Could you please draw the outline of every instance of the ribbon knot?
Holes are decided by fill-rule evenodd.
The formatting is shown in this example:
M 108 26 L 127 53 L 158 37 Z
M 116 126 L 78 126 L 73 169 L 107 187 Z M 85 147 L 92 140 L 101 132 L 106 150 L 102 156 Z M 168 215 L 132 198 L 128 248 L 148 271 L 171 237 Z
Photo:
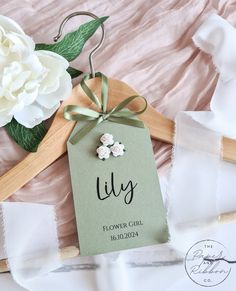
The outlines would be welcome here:
M 108 121 L 137 127 L 144 128 L 143 122 L 133 117 L 143 113 L 147 107 L 147 102 L 145 98 L 141 96 L 137 95 L 131 96 L 127 98 L 120 103 L 109 111 L 107 111 L 108 95 L 108 80 L 106 76 L 99 72 L 95 74 L 95 77 L 100 77 L 102 81 L 101 92 L 101 102 L 94 92 L 89 88 L 85 82 L 85 80 L 89 79 L 91 75 L 86 75 L 81 82 L 81 87 L 90 100 L 98 107 L 99 111 L 97 111 L 87 108 L 83 108 L 76 105 L 69 105 L 65 106 L 64 111 L 64 118 L 68 120 L 84 121 L 88 121 L 88 123 L 80 129 L 70 139 L 71 144 L 75 144 L 79 141 L 95 127 L 99 124 L 103 122 L 108 120 Z M 139 111 L 135 112 L 129 110 L 125 107 L 136 98 L 142 98 L 144 101 L 144 108 Z
M 108 119 L 109 118 L 109 114 L 105 113 L 101 113 L 101 116 L 104 121 Z

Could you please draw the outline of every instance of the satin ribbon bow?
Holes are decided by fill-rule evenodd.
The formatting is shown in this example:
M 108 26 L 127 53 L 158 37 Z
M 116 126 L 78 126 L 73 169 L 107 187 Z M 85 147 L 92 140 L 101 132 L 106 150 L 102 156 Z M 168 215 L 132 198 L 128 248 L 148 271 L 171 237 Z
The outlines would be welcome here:
M 90 79 L 90 75 L 86 75 L 81 82 L 81 87 L 84 91 L 88 97 L 99 109 L 99 112 L 88 108 L 83 108 L 76 105 L 69 105 L 65 106 L 64 111 L 64 118 L 68 120 L 85 121 L 89 122 L 70 138 L 70 144 L 76 144 L 87 134 L 95 127 L 101 123 L 107 120 L 113 122 L 141 128 L 144 128 L 144 125 L 142 121 L 133 118 L 133 117 L 143 113 L 147 107 L 147 102 L 145 98 L 139 95 L 131 96 L 124 100 L 112 109 L 107 112 L 108 94 L 108 80 L 106 76 L 99 72 L 95 73 L 95 77 L 100 77 L 102 81 L 101 92 L 101 102 L 94 92 L 86 85 L 85 80 Z M 137 98 L 141 98 L 145 101 L 144 107 L 142 110 L 135 112 L 130 111 L 125 108 L 128 104 Z

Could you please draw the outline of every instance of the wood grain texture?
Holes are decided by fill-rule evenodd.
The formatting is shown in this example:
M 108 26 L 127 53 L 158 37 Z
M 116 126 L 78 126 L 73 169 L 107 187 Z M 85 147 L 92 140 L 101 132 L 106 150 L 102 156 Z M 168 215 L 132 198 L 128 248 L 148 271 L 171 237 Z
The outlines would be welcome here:
M 236 140 L 231 139 L 226 137 L 222 137 L 222 153 L 221 153 L 223 160 L 228 162 L 235 163 L 236 163 Z
M 41 143 L 36 153 L 30 153 L 19 163 L 2 176 L 0 178 L 0 201 L 7 199 L 11 194 L 15 192 L 23 186 L 34 177 L 58 158 L 66 152 L 66 142 L 76 122 L 68 121 L 63 118 L 63 109 L 65 105 L 74 103 L 86 107 L 90 105 L 89 99 L 80 92 L 80 87 L 76 86 L 73 90 L 71 96 L 65 101 L 62 104 L 55 116 L 52 124 L 50 128 L 45 137 Z
M 222 224 L 231 223 L 231 222 L 236 220 L 236 212 L 227 212 L 229 213 L 224 213 L 220 215 L 219 214 L 218 221 L 218 222 Z
M 76 104 L 83 107 L 91 107 L 96 110 L 96 109 L 78 84 L 73 90 L 71 95 L 67 100 L 63 102 L 57 113 L 49 130 L 39 147 L 37 152 L 28 154 L 28 156 L 6 173 L 0 177 L 0 201 L 7 199 L 10 195 L 14 193 L 66 152 L 66 143 L 70 134 L 74 127 L 76 121 L 68 121 L 63 118 L 63 109 L 65 105 L 72 104 Z M 173 143 L 174 129 L 174 122 L 159 114 L 154 108 L 149 105 L 147 109 L 140 117 L 140 118 L 150 130 L 151 137 L 157 140 L 169 143 Z M 108 108 L 112 108 L 117 104 L 129 96 L 138 94 L 137 92 L 125 83 L 119 80 L 109 79 L 109 101 Z M 225 137 L 222 137 L 222 156 L 225 161 L 236 163 L 236 141 Z M 98 77 L 87 81 L 88 86 L 100 97 L 101 85 L 101 81 Z M 143 100 L 137 100 L 137 101 L 130 103 L 128 107 L 132 110 L 139 110 L 143 104 Z
M 88 107 L 96 109 L 89 99 L 85 95 L 81 89 L 80 84 L 73 89 L 71 96 L 67 100 L 63 102 L 57 113 L 49 130 L 39 147 L 37 153 L 30 153 L 28 156 L 0 178 L 0 201 L 4 200 L 19 189 L 30 180 L 66 152 L 66 143 L 70 134 L 74 127 L 75 121 L 68 121 L 63 118 L 63 109 L 66 104 L 76 104 L 83 107 Z M 149 105 L 146 111 L 139 117 L 149 129 L 151 137 L 158 140 L 169 143 L 173 143 L 174 129 L 175 125 L 174 122 L 166 118 L 157 112 L 154 108 Z M 109 79 L 109 101 L 108 108 L 112 108 L 124 99 L 132 95 L 137 95 L 138 93 L 128 85 L 118 80 Z M 224 160 L 235 163 L 236 161 L 236 141 L 225 137 L 222 137 L 222 156 Z M 60 251 L 60 259 L 66 259 L 78 256 L 80 251 L 75 247 L 71 246 Z M 100 97 L 101 79 L 95 78 L 87 81 L 88 86 Z M 236 213 L 227 213 L 219 216 L 219 221 L 225 223 L 236 219 Z M 134 110 L 139 110 L 143 105 L 143 101 L 139 100 L 129 104 L 129 109 Z M 8 271 L 7 262 L 5 259 L 0 262 L 0 272 Z
M 63 119 L 63 108 L 68 104 L 76 104 L 83 107 L 90 107 L 92 104 L 92 108 L 95 109 L 88 97 L 84 93 L 79 85 L 73 89 L 71 96 L 67 100 L 63 102 L 57 113 L 49 130 L 39 147 L 37 152 L 28 154 L 28 156 L 6 173 L 0 177 L 0 201 L 7 199 L 10 195 L 14 193 L 34 177 L 66 152 L 66 143 L 70 134 L 76 122 Z M 140 117 L 145 123 L 148 128 L 149 126 L 151 137 L 161 139 L 159 140 L 170 142 L 172 139 L 173 130 L 167 130 L 173 125 L 171 121 L 164 118 L 149 105 L 146 112 Z M 138 93 L 126 84 L 120 81 L 109 79 L 109 100 L 108 109 L 113 107 L 124 99 L 132 95 L 137 95 Z M 87 81 L 88 86 L 92 88 L 100 98 L 101 84 L 101 80 L 98 78 Z M 138 101 L 130 104 L 129 107 L 132 110 L 139 110 L 143 105 L 143 101 Z

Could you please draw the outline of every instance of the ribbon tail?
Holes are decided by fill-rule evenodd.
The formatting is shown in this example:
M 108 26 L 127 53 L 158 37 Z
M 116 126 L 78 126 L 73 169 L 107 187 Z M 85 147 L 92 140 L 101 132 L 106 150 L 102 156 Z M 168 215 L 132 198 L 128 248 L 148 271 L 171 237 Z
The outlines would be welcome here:
M 100 124 L 100 119 L 96 119 L 96 120 L 91 121 L 87 124 L 84 126 L 70 138 L 69 142 L 73 145 L 77 143 L 86 135 L 95 127 L 96 127 L 99 122 Z
M 109 121 L 121 124 L 132 126 L 140 128 L 145 128 L 144 123 L 141 121 L 137 119 L 121 117 L 110 116 L 108 119 Z

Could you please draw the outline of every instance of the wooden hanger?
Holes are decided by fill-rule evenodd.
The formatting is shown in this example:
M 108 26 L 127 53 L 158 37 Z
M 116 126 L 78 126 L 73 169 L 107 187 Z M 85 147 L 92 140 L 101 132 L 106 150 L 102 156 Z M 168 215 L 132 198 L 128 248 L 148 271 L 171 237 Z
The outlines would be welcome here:
M 2 176 L 0 178 L 0 201 L 3 201 L 22 187 L 39 173 L 46 168 L 62 155 L 66 152 L 66 143 L 75 125 L 75 121 L 69 121 L 64 119 L 63 114 L 63 108 L 69 104 L 74 104 L 83 107 L 91 107 L 95 110 L 97 109 L 92 106 L 91 102 L 79 85 L 74 87 L 74 88 L 70 97 L 63 102 L 56 114 L 51 126 L 48 131 L 45 137 L 41 143 L 36 153 L 29 153 L 24 159 Z M 156 140 L 162 141 L 168 143 L 173 143 L 174 129 L 175 126 L 173 121 L 165 117 L 159 113 L 150 105 L 148 105 L 147 110 L 139 117 L 149 129 L 151 137 Z M 109 97 L 108 108 L 112 108 L 123 100 L 130 96 L 139 94 L 137 92 L 125 83 L 119 80 L 109 79 Z M 222 156 L 223 160 L 236 163 L 236 141 L 225 137 L 222 137 Z M 94 78 L 85 82 L 100 98 L 101 86 L 101 82 L 100 78 Z M 128 105 L 128 109 L 136 111 L 143 106 L 142 100 L 133 102 Z
M 37 152 L 28 154 L 28 156 L 6 173 L 0 177 L 0 201 L 4 200 L 17 191 L 38 174 L 66 152 L 66 143 L 75 125 L 75 121 L 68 121 L 63 118 L 63 110 L 66 105 L 73 104 L 83 107 L 91 107 L 91 102 L 81 89 L 79 84 L 73 90 L 70 97 L 62 103 L 57 113 L 49 130 L 40 145 Z M 150 130 L 150 136 L 154 139 L 169 143 L 173 143 L 174 129 L 174 122 L 160 114 L 153 108 L 149 105 L 144 113 L 139 117 Z M 133 95 L 139 95 L 136 91 L 120 80 L 109 79 L 109 101 L 108 108 L 112 108 L 126 98 Z M 226 161 L 236 163 L 236 141 L 223 137 L 222 140 L 222 158 Z M 58 35 L 54 39 L 55 42 L 61 37 L 63 29 L 68 20 L 77 15 L 88 15 L 95 19 L 99 18 L 90 12 L 82 11 L 72 13 L 65 18 L 60 25 Z M 89 54 L 89 62 L 91 75 L 95 76 L 92 58 L 94 54 L 103 44 L 105 36 L 104 23 L 101 24 L 102 32 L 101 40 Z M 87 81 L 87 85 L 100 97 L 101 83 L 99 78 L 94 78 Z M 129 104 L 128 108 L 134 110 L 138 110 L 141 101 L 137 101 Z
M 6 199 L 22 187 L 29 181 L 46 168 L 66 152 L 66 143 L 75 125 L 75 121 L 69 121 L 64 119 L 63 114 L 63 110 L 66 105 L 73 104 L 83 107 L 91 107 L 96 110 L 89 99 L 78 84 L 73 89 L 69 98 L 62 103 L 54 118 L 52 124 L 40 145 L 36 153 L 30 153 L 20 162 L 6 173 L 0 177 L 0 202 Z M 156 111 L 152 106 L 148 105 L 147 110 L 139 117 L 149 129 L 152 138 L 157 140 L 172 144 L 173 140 L 175 125 L 173 121 L 165 117 Z M 109 96 L 108 109 L 112 108 L 123 100 L 133 95 L 139 95 L 137 92 L 125 83 L 121 81 L 113 79 L 109 79 Z M 225 137 L 222 137 L 222 159 L 229 162 L 236 163 L 236 141 Z M 60 258 L 65 259 L 75 257 L 80 253 L 76 246 L 71 246 L 60 250 L 59 254 Z M 101 78 L 94 78 L 85 82 L 100 98 L 101 86 Z M 94 14 L 86 12 L 77 12 L 70 15 L 64 19 L 60 27 L 59 32 L 55 39 L 58 40 L 61 35 L 61 32 L 66 22 L 72 17 L 76 15 L 88 15 L 97 18 Z M 92 57 L 95 52 L 102 45 L 104 38 L 104 27 L 102 23 L 102 38 L 100 42 L 90 54 L 89 59 L 92 74 L 94 77 L 94 71 L 92 61 Z M 229 213 L 221 214 L 218 218 L 221 223 L 229 222 L 236 219 L 236 213 Z M 139 100 L 129 104 L 128 107 L 131 110 L 136 111 L 144 104 Z M 8 270 L 7 265 L 7 260 L 0 260 L 0 272 L 4 272 Z
M 77 257 L 79 254 L 79 250 L 77 247 L 73 246 L 68 246 L 70 247 L 66 247 L 59 250 L 58 255 L 59 259 L 63 261 L 72 258 Z M 6 272 L 10 271 L 8 265 L 7 259 L 2 259 L 4 260 L 0 260 L 0 273 Z M 26 263 L 27 263 L 27 266 L 23 265 L 26 267 L 30 268 L 34 268 L 34 261 L 29 259 Z

